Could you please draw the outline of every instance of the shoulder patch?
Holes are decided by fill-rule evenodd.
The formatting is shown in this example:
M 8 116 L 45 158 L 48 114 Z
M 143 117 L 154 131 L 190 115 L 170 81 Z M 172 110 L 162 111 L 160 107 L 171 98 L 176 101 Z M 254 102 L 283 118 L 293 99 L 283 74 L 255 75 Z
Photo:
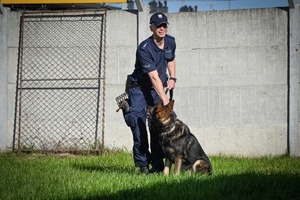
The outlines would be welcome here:
M 142 65 L 142 68 L 146 69 L 150 67 L 150 65 Z
M 147 42 L 145 42 L 142 47 L 143 50 L 147 45 Z

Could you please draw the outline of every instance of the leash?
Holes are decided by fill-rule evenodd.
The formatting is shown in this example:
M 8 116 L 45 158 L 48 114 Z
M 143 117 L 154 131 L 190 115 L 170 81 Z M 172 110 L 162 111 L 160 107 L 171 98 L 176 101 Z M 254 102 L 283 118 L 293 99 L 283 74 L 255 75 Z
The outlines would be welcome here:
M 169 100 L 169 101 L 173 100 L 173 88 L 172 90 L 166 89 L 165 93 L 166 95 L 169 91 L 169 97 L 170 95 Z

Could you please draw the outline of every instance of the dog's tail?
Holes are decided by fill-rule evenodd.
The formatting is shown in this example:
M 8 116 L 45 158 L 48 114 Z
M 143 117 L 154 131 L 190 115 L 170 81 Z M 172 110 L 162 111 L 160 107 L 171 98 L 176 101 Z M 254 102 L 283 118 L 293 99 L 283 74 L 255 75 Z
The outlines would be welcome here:
M 201 173 L 209 175 L 212 175 L 212 168 L 209 162 L 206 161 L 202 159 L 200 159 L 196 161 L 193 165 L 193 167 L 192 167 L 194 172 Z

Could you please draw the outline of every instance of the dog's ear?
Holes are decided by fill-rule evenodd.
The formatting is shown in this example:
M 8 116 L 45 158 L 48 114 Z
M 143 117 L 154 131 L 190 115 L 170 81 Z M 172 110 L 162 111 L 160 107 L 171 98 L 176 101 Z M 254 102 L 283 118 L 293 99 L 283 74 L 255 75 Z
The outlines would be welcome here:
M 174 100 L 171 100 L 167 105 L 167 107 L 171 110 L 173 110 L 174 104 Z
M 160 101 L 157 105 L 157 110 L 161 110 L 163 107 L 162 103 Z
M 160 101 L 157 105 L 156 111 L 158 115 L 162 115 L 163 111 L 164 111 L 163 106 L 161 102 Z

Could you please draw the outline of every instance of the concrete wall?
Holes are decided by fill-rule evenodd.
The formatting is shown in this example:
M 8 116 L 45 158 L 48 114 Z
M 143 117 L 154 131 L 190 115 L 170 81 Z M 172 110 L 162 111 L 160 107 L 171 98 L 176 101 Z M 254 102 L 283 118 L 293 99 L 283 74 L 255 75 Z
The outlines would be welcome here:
M 260 9 L 168 14 L 170 24 L 169 33 L 175 37 L 177 42 L 177 84 L 174 92 L 175 110 L 179 118 L 189 126 L 191 130 L 197 137 L 208 155 L 219 154 L 246 156 L 279 155 L 286 153 L 288 146 L 288 84 L 288 12 L 275 8 L 273 9 Z M 106 48 L 106 68 L 105 145 L 110 148 L 124 148 L 131 150 L 133 142 L 131 132 L 124 122 L 121 112 L 116 113 L 115 97 L 124 92 L 124 85 L 127 74 L 131 73 L 134 67 L 136 46 L 139 41 L 151 35 L 150 30 L 146 28 L 150 15 L 146 17 L 128 12 L 114 10 L 107 12 Z M 8 12 L 8 86 L 8 129 L 6 147 L 11 145 L 13 129 L 14 99 L 15 93 L 19 23 L 20 13 Z
M 3 13 L 4 14 L 0 14 L 0 79 L 0 114 L 0 152 L 11 148 L 12 146 L 13 138 L 14 116 L 15 101 L 16 83 L 17 69 L 18 53 L 19 35 L 20 17 L 21 13 L 17 12 L 10 12 L 10 10 L 6 8 L 2 7 Z
M 178 48 L 177 52 L 178 80 L 177 89 L 174 96 L 177 101 L 175 108 L 180 118 L 189 125 L 191 129 L 198 137 L 209 154 L 223 154 L 252 156 L 284 154 L 287 150 L 287 80 L 288 62 L 287 33 L 288 12 L 278 9 L 254 9 L 252 10 L 243 10 L 214 12 L 182 13 L 173 15 L 171 19 L 170 31 L 177 39 Z
M 8 8 L 4 8 L 5 14 L 0 16 L 0 27 L 1 31 L 0 36 L 4 38 L 3 42 L 0 46 L 1 50 L 6 44 L 6 48 L 4 52 L 0 54 L 1 59 L 0 66 L 1 74 L 0 72 L 1 87 L 5 86 L 4 92 L 1 91 L 1 99 L 0 108 L 2 113 L 0 118 L 5 118 L 6 123 L 2 122 L 0 124 L 1 127 L 6 127 L 6 130 L 1 128 L 0 135 L 0 151 L 6 150 L 12 147 L 13 137 L 14 122 L 15 96 L 16 91 L 17 71 L 18 58 L 19 36 L 20 19 L 21 13 L 19 12 L 10 12 Z M 2 20 L 5 16 L 6 20 Z M 3 23 L 1 26 L 1 22 Z
M 8 119 L 7 118 L 7 113 L 8 115 L 7 108 L 7 93 L 8 95 L 7 88 L 7 58 L 8 58 L 7 53 L 7 20 L 8 11 L 0 4 L 0 114 L 0 152 L 8 143 L 7 126 Z
M 289 143 L 289 152 L 291 156 L 300 156 L 300 152 L 299 137 L 300 139 L 299 132 L 299 107 L 300 109 L 299 102 L 299 78 L 300 56 L 299 48 L 300 46 L 300 34 L 299 29 L 300 31 L 299 8 L 299 4 L 297 3 L 294 9 L 290 9 L 289 18 L 290 29 L 289 34 L 289 52 L 290 56 L 289 63 L 289 129 L 288 133 Z
M 170 24 L 169 33 L 175 37 L 177 42 L 177 84 L 174 92 L 175 108 L 179 118 L 184 121 L 198 138 L 208 154 L 218 154 L 251 156 L 274 155 L 287 153 L 287 95 L 288 89 L 287 85 L 288 59 L 288 13 L 280 9 L 254 9 L 252 10 L 245 10 L 168 14 Z M 126 47 L 127 41 L 123 42 L 123 37 L 119 37 L 120 41 L 116 39 L 114 49 L 118 49 L 118 57 L 119 63 L 107 68 L 107 77 L 112 77 L 107 82 L 107 89 L 112 92 L 107 97 L 105 144 L 111 147 L 117 147 L 124 146 L 130 150 L 132 145 L 131 132 L 124 122 L 121 113 L 115 113 L 115 109 L 108 109 L 115 104 L 113 98 L 122 93 L 126 75 L 132 72 L 134 63 L 134 49 Z M 148 35 L 152 34 L 148 29 Z
M 118 95 L 124 93 L 125 86 L 124 85 L 128 74 L 131 73 L 134 66 L 135 58 L 135 51 L 137 44 L 138 37 L 137 30 L 137 15 L 127 12 L 114 10 L 107 13 L 107 33 L 106 38 L 107 42 L 106 49 L 106 93 L 105 124 L 105 146 L 112 148 L 120 148 L 124 147 L 130 151 L 132 148 L 132 135 L 129 129 L 125 123 L 122 117 L 123 116 L 121 111 L 117 113 L 117 105 L 115 99 Z

